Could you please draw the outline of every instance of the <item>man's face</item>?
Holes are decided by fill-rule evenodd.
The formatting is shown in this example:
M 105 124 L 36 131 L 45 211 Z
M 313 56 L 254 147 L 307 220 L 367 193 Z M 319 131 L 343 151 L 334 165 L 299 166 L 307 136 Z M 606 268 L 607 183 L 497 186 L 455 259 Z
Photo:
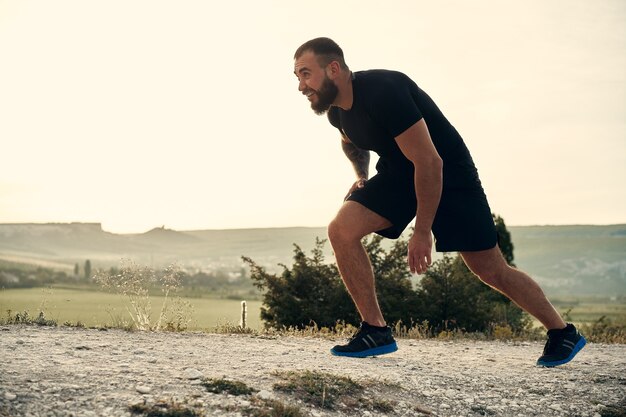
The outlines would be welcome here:
M 311 103 L 311 107 L 316 114 L 320 115 L 325 113 L 334 102 L 338 94 L 338 89 L 334 82 L 328 77 L 324 68 L 320 67 L 315 56 L 312 52 L 305 52 L 302 56 L 295 61 L 294 72 L 299 81 L 299 85 L 298 89 L 306 96 Z

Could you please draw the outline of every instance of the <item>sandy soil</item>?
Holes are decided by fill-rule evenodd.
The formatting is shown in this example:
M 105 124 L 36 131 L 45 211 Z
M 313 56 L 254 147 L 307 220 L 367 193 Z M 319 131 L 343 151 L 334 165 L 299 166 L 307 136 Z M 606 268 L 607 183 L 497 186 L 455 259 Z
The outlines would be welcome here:
M 129 404 L 153 404 L 165 401 L 183 403 L 206 416 L 249 416 L 257 398 L 276 399 L 299 407 L 307 416 L 415 416 L 426 415 L 449 416 L 601 416 L 626 410 L 626 345 L 588 344 L 573 362 L 561 367 L 548 369 L 534 366 L 543 348 L 543 343 L 418 340 L 399 339 L 400 351 L 386 356 L 364 359 L 339 358 L 328 354 L 335 342 L 325 339 L 278 336 L 226 335 L 199 333 L 152 333 L 55 327 L 1 326 L 0 331 L 0 416 L 130 416 Z M 341 400 L 333 411 L 312 406 L 294 395 L 275 390 L 273 385 L 281 380 L 277 372 L 287 370 L 323 372 L 339 376 L 348 376 L 366 387 L 364 397 L 385 400 L 394 411 L 385 411 Z M 258 391 L 245 397 L 210 393 L 199 383 L 204 379 L 223 377 L 243 382 Z

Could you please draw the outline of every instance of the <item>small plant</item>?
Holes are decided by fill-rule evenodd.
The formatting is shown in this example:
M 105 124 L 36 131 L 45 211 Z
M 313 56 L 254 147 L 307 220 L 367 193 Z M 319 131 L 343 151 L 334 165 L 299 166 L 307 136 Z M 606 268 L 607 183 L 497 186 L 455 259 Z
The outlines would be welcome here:
M 514 335 L 513 331 L 509 325 L 508 324 L 504 324 L 502 325 L 494 325 L 492 331 L 493 337 L 497 340 L 510 340 L 512 339 Z
M 450 340 L 454 338 L 455 336 L 455 332 L 451 330 L 441 330 L 437 335 L 437 339 L 446 340 Z
M 160 401 L 153 405 L 141 404 L 136 404 L 129 406 L 129 411 L 133 414 L 142 414 L 148 417 L 200 417 L 204 415 L 200 412 L 186 407 L 185 405 L 174 402 Z
M 43 314 L 44 310 L 45 312 L 47 307 L 48 301 L 48 297 L 53 295 L 54 291 L 51 287 L 47 287 L 42 289 L 43 296 L 40 304 L 39 307 L 40 314 Z
M 126 308 L 131 318 L 133 326 L 140 330 L 152 330 L 157 331 L 162 329 L 180 331 L 186 330 L 187 326 L 191 320 L 191 315 L 193 311 L 191 304 L 183 301 L 178 297 L 170 303 L 170 295 L 179 289 L 182 275 L 177 265 L 171 265 L 159 273 L 148 267 L 141 267 L 130 261 L 123 261 L 119 272 L 115 273 L 98 272 L 94 278 L 104 289 L 115 292 L 128 300 L 129 304 Z M 151 322 L 151 300 L 149 294 L 153 287 L 159 287 L 164 295 L 163 302 L 156 323 Z
M 227 321 L 218 321 L 217 325 L 213 328 L 213 332 L 219 334 L 254 334 L 258 332 L 248 327 L 245 328 L 240 325 L 236 325 L 231 322 Z
M 11 310 L 7 310 L 7 315 L 6 319 L 2 320 L 2 324 L 22 324 L 29 325 L 50 326 L 52 327 L 57 326 L 57 321 L 52 319 L 46 319 L 43 311 L 40 311 L 37 317 L 32 317 L 27 311 L 15 313 L 15 315 L 13 315 Z
M 68 327 L 81 328 L 85 328 L 85 325 L 80 321 L 73 323 L 69 321 L 65 321 L 63 324 L 63 326 Z
M 275 390 L 293 394 L 307 403 L 313 404 L 321 408 L 325 408 L 330 410 L 334 409 L 336 402 L 346 397 L 353 397 L 363 392 L 363 386 L 349 378 L 320 372 L 306 371 L 302 372 L 288 371 L 275 374 L 286 381 L 274 384 Z
M 124 317 L 117 312 L 111 307 L 107 306 L 104 310 L 110 315 L 110 323 L 108 327 L 116 329 L 120 329 L 131 332 L 135 330 L 133 322 Z
M 383 413 L 390 413 L 394 411 L 394 407 L 392 403 L 386 400 L 381 400 L 376 398 L 371 400 L 371 408 L 375 411 Z
M 252 398 L 252 402 L 255 406 L 255 408 L 250 407 L 244 410 L 245 415 L 249 415 L 251 417 L 305 417 L 305 414 L 298 407 L 286 404 L 280 400 Z
M 192 305 L 188 300 L 184 300 L 179 297 L 175 297 L 172 301 L 165 323 L 164 330 L 170 331 L 181 332 L 187 330 L 189 324 L 194 310 Z
M 571 313 L 573 309 L 573 307 L 571 307 L 561 315 L 564 321 L 569 322 L 573 321 L 571 315 Z
M 420 323 L 416 323 L 412 322 L 408 326 L 403 324 L 402 321 L 398 321 L 393 327 L 395 335 L 400 338 L 417 339 L 425 339 L 433 336 L 433 331 L 428 321 L 429 320 L 424 320 Z
M 200 384 L 203 386 L 210 392 L 215 393 L 221 393 L 225 392 L 232 395 L 249 395 L 256 391 L 256 390 L 248 386 L 243 382 L 224 379 L 206 379 Z

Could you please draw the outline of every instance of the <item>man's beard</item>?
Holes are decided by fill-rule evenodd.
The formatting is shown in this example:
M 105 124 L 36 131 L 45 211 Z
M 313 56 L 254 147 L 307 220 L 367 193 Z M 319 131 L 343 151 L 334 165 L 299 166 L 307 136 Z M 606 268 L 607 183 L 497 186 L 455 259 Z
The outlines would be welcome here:
M 325 77 L 319 90 L 316 90 L 315 93 L 317 96 L 317 102 L 312 102 L 311 107 L 317 115 L 322 115 L 326 113 L 335 100 L 338 94 L 338 89 L 336 85 L 327 77 Z

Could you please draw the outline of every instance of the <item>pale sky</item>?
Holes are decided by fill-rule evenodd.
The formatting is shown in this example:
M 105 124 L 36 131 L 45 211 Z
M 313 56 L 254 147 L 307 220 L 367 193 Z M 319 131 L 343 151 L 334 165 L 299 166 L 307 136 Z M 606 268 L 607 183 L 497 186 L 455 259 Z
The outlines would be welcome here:
M 118 233 L 143 232 L 160 225 L 179 230 L 254 227 L 325 226 L 334 215 L 355 176 L 341 149 L 338 135 L 325 118 L 314 115 L 293 74 L 293 53 L 302 42 L 317 36 L 329 36 L 341 45 L 351 70 L 382 68 L 404 71 L 431 96 L 462 135 L 474 157 L 493 211 L 503 216 L 508 225 L 626 223 L 626 4 L 623 0 L 577 1 L 366 1 L 228 1 L 10 1 L 0 0 L 0 222 L 101 222 L 105 230 Z

